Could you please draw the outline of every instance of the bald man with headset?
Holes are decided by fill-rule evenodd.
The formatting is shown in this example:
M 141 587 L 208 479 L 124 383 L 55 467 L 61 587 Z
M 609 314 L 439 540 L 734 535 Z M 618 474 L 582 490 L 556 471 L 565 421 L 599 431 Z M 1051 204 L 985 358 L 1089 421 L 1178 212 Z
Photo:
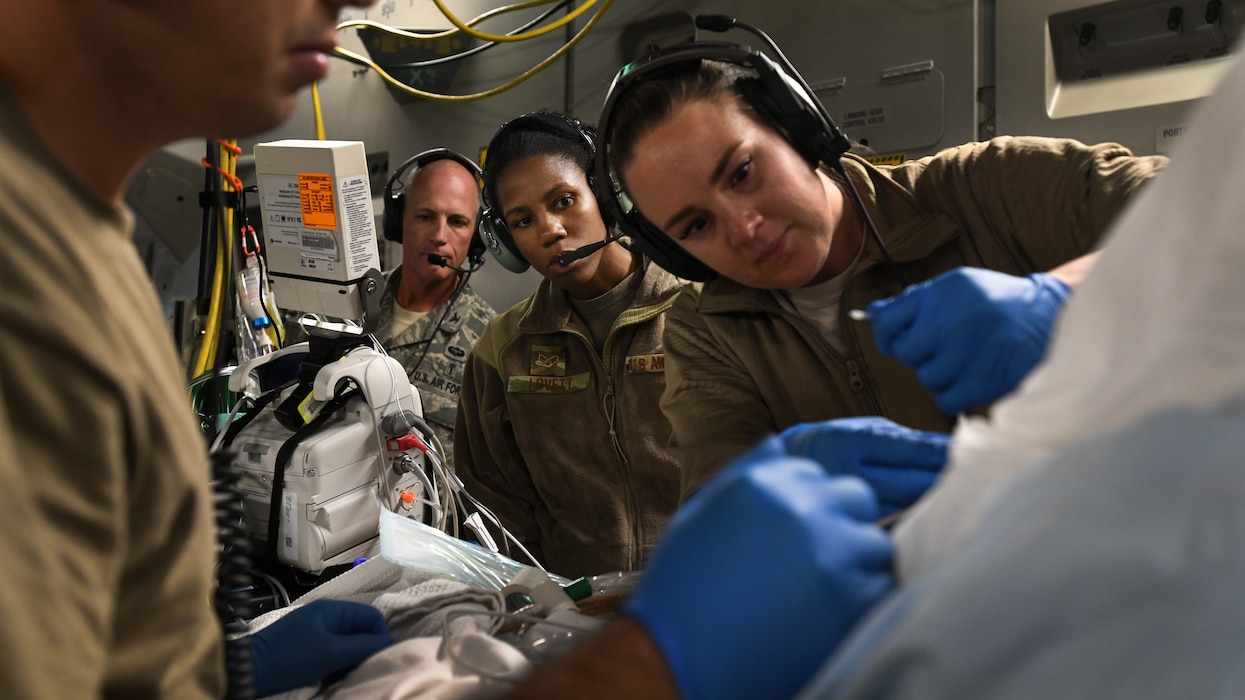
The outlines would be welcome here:
M 388 273 L 375 334 L 388 353 L 400 361 L 422 397 L 424 416 L 442 441 L 441 455 L 452 465 L 453 430 L 465 359 L 495 312 L 467 283 L 471 274 L 482 265 L 484 248 L 476 232 L 480 204 L 478 179 L 480 170 L 475 162 L 449 149 L 439 148 L 423 152 L 402 163 L 386 185 L 382 227 L 385 238 L 403 244 L 402 265 Z

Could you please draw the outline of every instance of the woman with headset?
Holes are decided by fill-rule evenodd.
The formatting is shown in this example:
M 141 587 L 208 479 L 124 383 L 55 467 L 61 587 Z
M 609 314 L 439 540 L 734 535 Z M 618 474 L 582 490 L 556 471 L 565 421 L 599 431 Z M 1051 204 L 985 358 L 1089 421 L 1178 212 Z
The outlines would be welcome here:
M 700 290 L 684 294 L 667 317 L 667 386 L 661 405 L 672 423 L 671 451 L 681 464 L 684 498 L 724 464 L 769 434 L 802 423 L 851 416 L 882 416 L 917 430 L 948 432 L 959 414 L 1006 395 L 1041 358 L 1056 314 L 1093 259 L 1090 253 L 1107 224 L 1164 161 L 1162 157 L 1136 157 L 1116 143 L 1088 146 L 1072 140 L 1004 137 L 968 144 L 896 166 L 875 166 L 847 152 L 849 143 L 793 69 L 747 47 L 710 41 L 676 46 L 622 69 L 611 88 L 602 117 L 597 179 L 612 184 L 604 203 L 618 223 L 656 262 L 684 278 L 706 282 Z
M 519 273 L 531 266 L 545 277 L 531 296 L 492 320 L 466 362 L 455 436 L 456 468 L 465 485 L 548 570 L 568 577 L 640 568 L 678 500 L 679 480 L 676 464 L 665 452 L 670 428 L 657 403 L 664 386 L 663 317 L 684 284 L 643 257 L 630 243 L 618 243 L 599 207 L 591 176 L 596 145 L 592 131 L 573 119 L 554 112 L 534 112 L 513 119 L 500 127 L 487 148 L 481 233 L 487 247 L 505 267 Z

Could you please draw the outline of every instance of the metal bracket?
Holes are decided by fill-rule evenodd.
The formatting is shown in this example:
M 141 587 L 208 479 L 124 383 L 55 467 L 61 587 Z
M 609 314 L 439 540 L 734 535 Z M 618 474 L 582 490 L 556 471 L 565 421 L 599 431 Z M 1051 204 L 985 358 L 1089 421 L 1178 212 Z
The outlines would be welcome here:
M 887 81 L 916 79 L 930 72 L 934 69 L 934 60 L 927 60 L 883 69 L 881 73 L 881 81 Z

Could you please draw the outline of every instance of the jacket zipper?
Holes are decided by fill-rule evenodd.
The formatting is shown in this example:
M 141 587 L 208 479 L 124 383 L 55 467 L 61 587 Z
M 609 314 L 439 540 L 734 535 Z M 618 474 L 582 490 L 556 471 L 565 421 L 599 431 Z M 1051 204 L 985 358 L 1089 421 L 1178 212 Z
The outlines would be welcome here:
M 606 381 L 606 390 L 602 398 L 602 408 L 605 413 L 609 427 L 609 435 L 617 455 L 623 465 L 628 465 L 629 463 L 618 436 L 616 426 L 616 401 L 614 395 L 614 381 L 612 363 L 613 346 L 618 328 L 614 327 L 610 331 L 603 349 L 602 360 Z
M 856 328 L 850 324 L 854 323 L 848 316 L 845 310 L 847 301 L 851 298 L 851 294 L 856 278 L 848 279 L 841 293 L 839 308 L 839 329 L 844 344 L 849 350 L 841 355 L 845 361 L 849 376 L 849 385 L 852 391 L 863 397 L 874 415 L 883 415 L 877 399 L 864 380 L 861 368 L 856 359 L 860 352 L 860 340 Z
M 855 360 L 847 358 L 846 363 L 849 374 L 850 386 L 853 391 L 860 392 L 865 388 L 865 384 L 859 370 L 859 367 Z
M 646 322 L 665 312 L 674 302 L 678 295 L 676 292 L 660 303 L 637 309 L 624 311 L 612 325 L 603 348 L 602 360 L 607 380 L 606 392 L 603 397 L 603 405 L 610 428 L 609 433 L 617 454 L 623 465 L 630 465 L 615 429 L 616 409 L 616 401 L 614 396 L 613 351 L 615 341 L 618 331 L 626 327 Z M 641 534 L 637 508 L 632 490 L 628 484 L 627 491 L 627 505 L 632 524 L 631 544 L 628 558 L 633 566 L 640 565 L 640 548 Z
M 629 463 L 615 427 L 616 413 L 616 402 L 614 397 L 613 348 L 617 333 L 623 328 L 645 322 L 665 312 L 675 301 L 677 294 L 672 294 L 666 299 L 656 304 L 635 309 L 629 309 L 620 314 L 611 328 L 604 345 L 601 357 L 606 379 L 606 391 L 603 397 L 602 406 L 609 424 L 609 434 L 620 461 L 625 465 Z
M 844 363 L 848 373 L 850 389 L 864 400 L 874 414 L 881 415 L 881 410 L 874 395 L 864 380 L 860 365 L 850 352 L 841 352 L 836 349 L 811 326 L 808 322 L 784 309 L 780 309 L 779 313 L 792 324 L 806 329 L 808 337 L 813 338 L 813 342 L 818 343 L 833 357 Z M 847 326 L 841 325 L 845 345 L 851 346 L 858 344 L 852 332 L 847 330 Z

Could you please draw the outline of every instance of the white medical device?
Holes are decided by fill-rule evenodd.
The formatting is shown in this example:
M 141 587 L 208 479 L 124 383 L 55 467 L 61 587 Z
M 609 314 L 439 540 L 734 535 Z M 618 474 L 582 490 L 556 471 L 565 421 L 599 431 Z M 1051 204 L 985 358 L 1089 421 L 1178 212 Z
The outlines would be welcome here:
M 359 319 L 366 314 L 365 297 L 356 293 L 359 284 L 367 278 L 369 271 L 378 271 L 380 262 L 364 144 L 356 141 L 284 140 L 256 145 L 254 151 L 268 266 L 273 282 L 273 292 L 283 308 L 320 314 L 339 319 Z
M 297 400 L 300 384 L 271 392 L 264 405 L 230 441 L 244 499 L 245 524 L 255 540 L 263 542 L 277 562 L 313 573 L 378 553 L 378 516 L 384 508 L 429 524 L 439 516 L 438 480 L 433 471 L 435 457 L 429 456 L 431 437 L 425 433 L 420 398 L 398 362 L 365 344 L 348 350 L 344 357 L 317 368 L 309 397 Z M 295 399 L 301 412 L 318 411 L 310 420 L 292 430 L 277 416 L 281 404 Z M 231 375 L 231 384 L 254 369 L 248 362 Z M 287 349 L 295 352 L 308 349 L 305 343 Z
M 228 427 L 221 440 L 234 450 L 233 466 L 241 475 L 245 529 L 261 544 L 267 564 L 280 563 L 312 573 L 378 553 L 378 517 L 383 508 L 435 525 L 442 517 L 439 494 L 446 486 L 438 475 L 441 464 L 435 436 L 422 419 L 422 402 L 400 363 L 384 354 L 369 334 L 383 288 L 363 143 L 336 141 L 283 141 L 256 145 L 255 156 L 267 260 L 278 305 L 321 317 L 302 322 L 310 340 L 245 362 L 230 374 L 230 390 L 254 395 L 257 375 L 291 357 L 299 359 L 297 381 L 256 396 L 253 410 Z

